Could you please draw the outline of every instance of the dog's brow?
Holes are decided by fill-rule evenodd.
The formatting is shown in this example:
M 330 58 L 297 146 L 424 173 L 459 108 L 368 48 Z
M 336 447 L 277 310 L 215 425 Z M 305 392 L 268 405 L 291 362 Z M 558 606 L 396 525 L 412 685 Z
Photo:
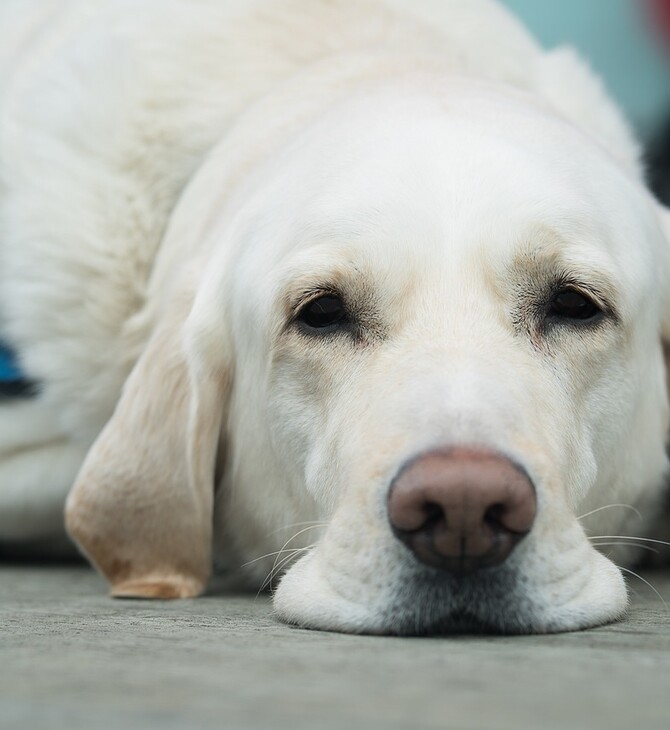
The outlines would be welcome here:
M 563 286 L 574 286 L 585 290 L 597 298 L 601 304 L 614 315 L 618 309 L 618 290 L 614 283 L 616 274 L 601 256 L 598 261 L 566 254 L 570 250 L 574 251 L 574 243 L 566 242 L 564 237 L 553 231 L 542 229 L 531 237 L 526 238 L 526 244 L 519 249 L 513 258 L 510 270 L 514 278 L 532 282 L 535 288 L 550 289 Z
M 277 290 L 282 319 L 287 320 L 292 318 L 303 304 L 318 294 L 329 293 L 351 299 L 358 299 L 358 289 L 363 288 L 360 284 L 361 272 L 352 265 L 344 262 L 322 266 L 310 265 L 300 262 L 300 264 L 286 269 L 278 280 Z

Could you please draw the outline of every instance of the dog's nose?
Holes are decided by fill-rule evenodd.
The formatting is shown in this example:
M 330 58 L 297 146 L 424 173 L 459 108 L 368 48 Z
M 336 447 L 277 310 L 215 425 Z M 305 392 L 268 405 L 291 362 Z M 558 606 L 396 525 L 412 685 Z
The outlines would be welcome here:
M 394 533 L 422 563 L 458 574 L 462 574 L 501 564 L 509 555 L 517 544 L 531 529 L 536 514 L 536 494 L 529 477 L 509 459 L 491 452 L 460 448 L 424 454 L 404 467 L 392 482 L 388 500 L 388 515 Z

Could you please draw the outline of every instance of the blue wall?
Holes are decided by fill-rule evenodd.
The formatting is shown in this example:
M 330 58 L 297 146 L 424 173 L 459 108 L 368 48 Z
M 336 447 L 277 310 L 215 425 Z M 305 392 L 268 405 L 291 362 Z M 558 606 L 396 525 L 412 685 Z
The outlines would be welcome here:
M 670 48 L 666 51 L 650 25 L 643 0 L 502 0 L 530 29 L 543 46 L 549 48 L 565 44 L 573 45 L 588 59 L 593 69 L 603 77 L 611 94 L 621 105 L 642 136 L 646 137 L 653 133 L 663 116 L 670 116 Z

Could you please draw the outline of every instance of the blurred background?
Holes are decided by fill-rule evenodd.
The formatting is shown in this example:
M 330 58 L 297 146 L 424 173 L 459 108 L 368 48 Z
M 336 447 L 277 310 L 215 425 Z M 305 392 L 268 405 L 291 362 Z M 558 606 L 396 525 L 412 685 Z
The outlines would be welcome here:
M 670 0 L 502 0 L 529 28 L 546 48 L 567 44 L 576 48 L 604 80 L 609 92 L 624 110 L 645 146 L 650 186 L 658 196 L 670 205 Z

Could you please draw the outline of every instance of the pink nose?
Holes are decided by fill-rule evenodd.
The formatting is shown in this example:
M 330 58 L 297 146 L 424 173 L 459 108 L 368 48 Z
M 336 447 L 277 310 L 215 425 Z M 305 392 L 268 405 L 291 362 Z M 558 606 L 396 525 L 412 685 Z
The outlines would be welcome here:
M 458 574 L 462 574 L 503 563 L 517 544 L 532 528 L 536 511 L 536 497 L 534 488 L 528 476 L 510 460 L 491 452 L 460 448 L 430 452 L 409 463 L 393 480 L 388 499 L 388 515 L 394 533 L 422 563 Z

